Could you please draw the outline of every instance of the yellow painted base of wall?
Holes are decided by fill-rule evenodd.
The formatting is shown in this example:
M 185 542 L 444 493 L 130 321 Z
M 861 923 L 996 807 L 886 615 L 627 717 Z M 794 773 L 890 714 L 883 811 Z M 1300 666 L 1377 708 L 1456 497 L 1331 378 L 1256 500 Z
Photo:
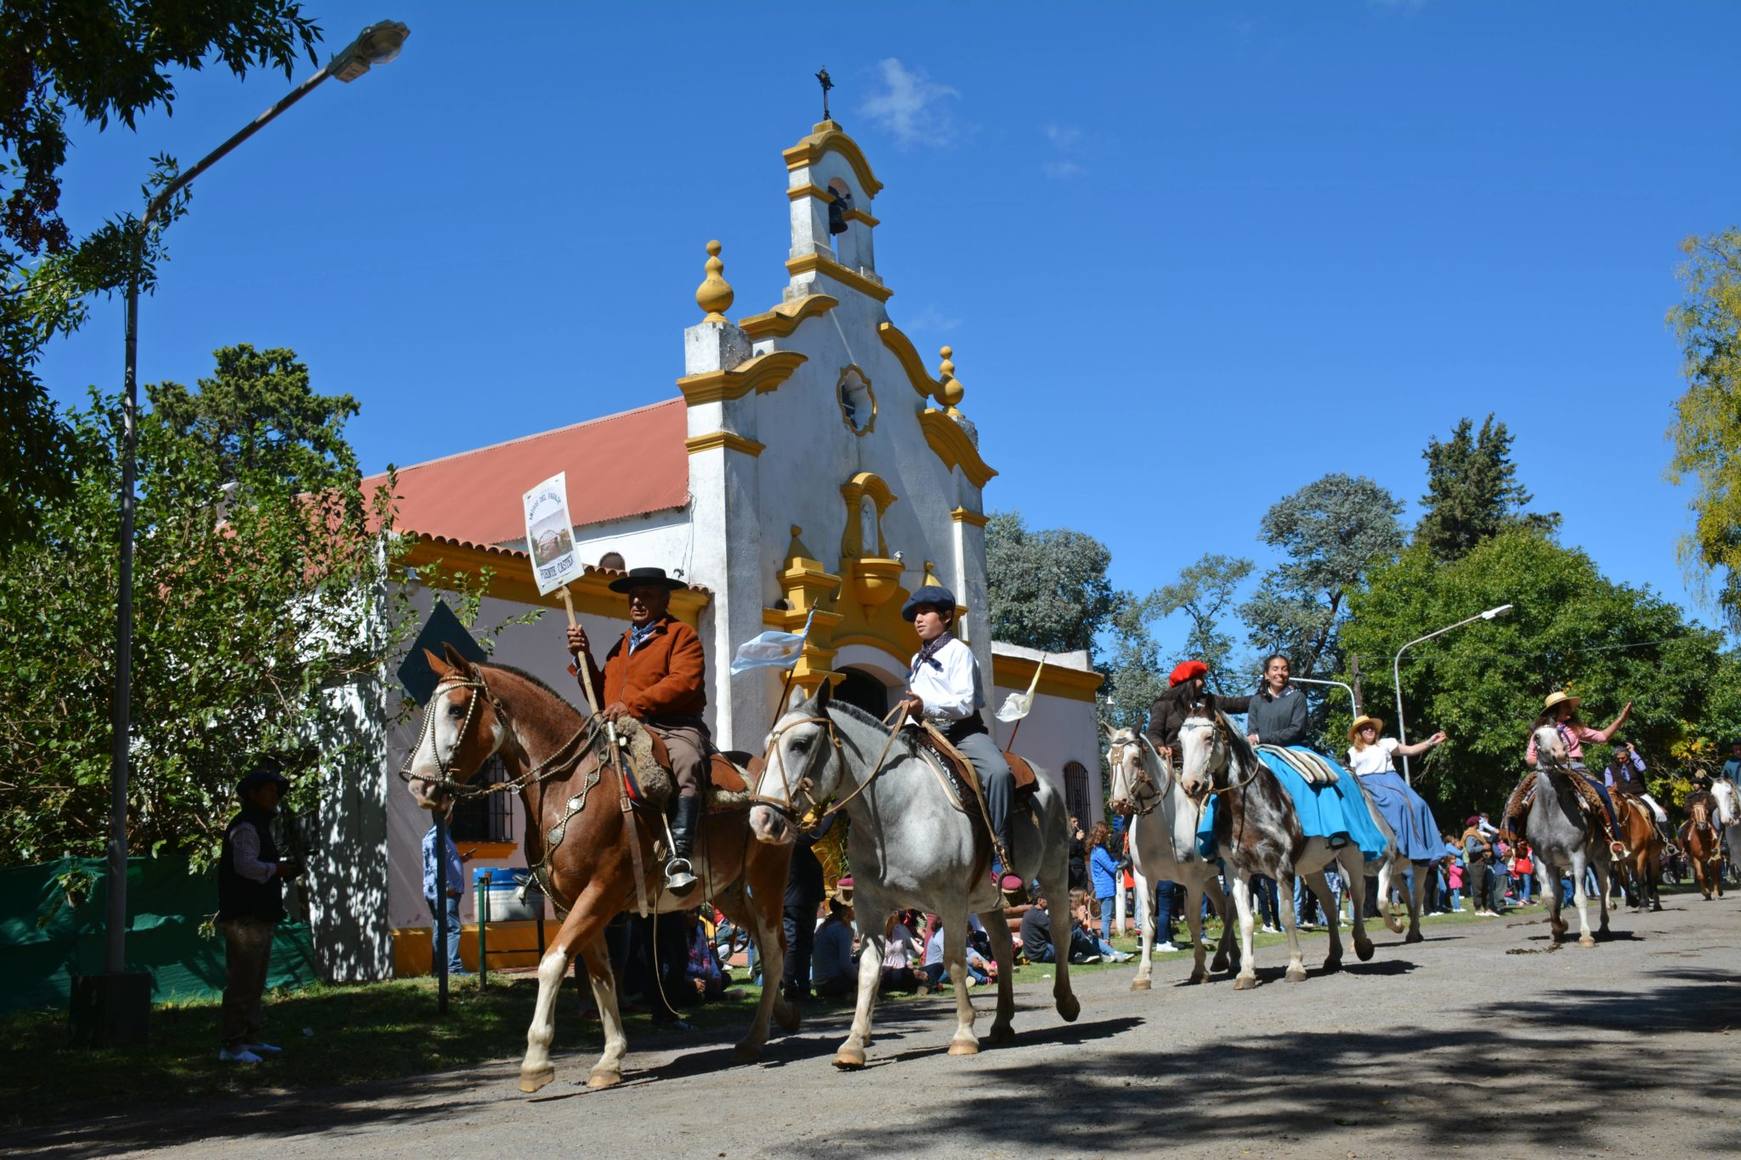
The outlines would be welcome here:
M 535 967 L 538 961 L 537 942 L 537 924 L 532 919 L 489 923 L 487 935 L 490 968 Z M 394 976 L 399 978 L 429 976 L 432 972 L 432 930 L 428 927 L 392 929 Z M 462 962 L 468 970 L 478 970 L 478 940 L 476 923 L 465 923 L 461 928 L 460 951 Z M 546 938 L 553 938 L 560 924 L 548 919 L 545 924 Z

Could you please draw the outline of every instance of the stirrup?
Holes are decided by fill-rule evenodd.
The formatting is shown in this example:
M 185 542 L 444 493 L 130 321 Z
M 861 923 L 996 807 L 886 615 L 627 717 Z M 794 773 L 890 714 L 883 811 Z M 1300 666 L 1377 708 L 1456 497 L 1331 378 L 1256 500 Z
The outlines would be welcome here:
M 1609 840 L 1609 848 L 1612 856 L 1621 857 L 1627 855 L 1627 850 L 1624 844 L 1618 840 Z
M 692 866 L 688 858 L 674 857 L 667 862 L 665 869 L 665 888 L 675 893 L 685 892 L 694 886 L 698 881 L 692 873 Z

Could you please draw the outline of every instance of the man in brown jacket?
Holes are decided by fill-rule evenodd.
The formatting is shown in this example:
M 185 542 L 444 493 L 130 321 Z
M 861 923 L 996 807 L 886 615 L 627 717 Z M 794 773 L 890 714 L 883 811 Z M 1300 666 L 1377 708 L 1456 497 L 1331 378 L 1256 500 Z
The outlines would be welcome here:
M 687 587 L 682 581 L 669 578 L 661 568 L 637 567 L 611 583 L 610 589 L 628 595 L 630 627 L 608 652 L 602 671 L 593 661 L 586 631 L 577 624 L 567 628 L 567 645 L 577 665 L 585 661 L 596 687 L 603 686 L 604 716 L 612 722 L 630 715 L 661 738 L 668 751 L 678 792 L 671 822 L 672 856 L 666 867 L 666 886 L 675 893 L 685 891 L 696 883 L 689 860 L 701 805 L 700 788 L 711 746 L 710 734 L 702 718 L 706 702 L 703 646 L 695 630 L 667 614 L 671 591 Z

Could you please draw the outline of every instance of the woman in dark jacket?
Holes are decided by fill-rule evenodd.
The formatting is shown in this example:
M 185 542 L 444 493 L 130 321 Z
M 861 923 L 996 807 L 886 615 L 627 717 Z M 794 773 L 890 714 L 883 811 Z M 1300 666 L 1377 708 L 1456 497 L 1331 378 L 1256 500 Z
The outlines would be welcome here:
M 1302 745 L 1307 739 L 1307 709 L 1304 696 L 1291 682 L 1291 667 L 1288 658 L 1281 654 L 1273 654 L 1265 660 L 1263 684 L 1258 693 L 1248 697 L 1217 697 L 1217 707 L 1228 713 L 1246 713 L 1248 737 L 1253 744 Z

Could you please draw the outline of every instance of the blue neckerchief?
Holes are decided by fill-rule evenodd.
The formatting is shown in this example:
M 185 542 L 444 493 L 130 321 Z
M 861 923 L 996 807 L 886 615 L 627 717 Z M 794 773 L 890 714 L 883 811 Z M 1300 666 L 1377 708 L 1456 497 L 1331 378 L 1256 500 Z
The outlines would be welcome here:
M 649 641 L 659 626 L 659 621 L 648 621 L 645 626 L 639 627 L 631 625 L 629 632 L 629 647 L 628 651 L 632 654 L 636 649 Z
M 923 665 L 928 664 L 941 672 L 943 667 L 940 661 L 934 655 L 953 639 L 950 633 L 946 632 L 923 646 L 913 660 L 911 675 L 916 676 Z

